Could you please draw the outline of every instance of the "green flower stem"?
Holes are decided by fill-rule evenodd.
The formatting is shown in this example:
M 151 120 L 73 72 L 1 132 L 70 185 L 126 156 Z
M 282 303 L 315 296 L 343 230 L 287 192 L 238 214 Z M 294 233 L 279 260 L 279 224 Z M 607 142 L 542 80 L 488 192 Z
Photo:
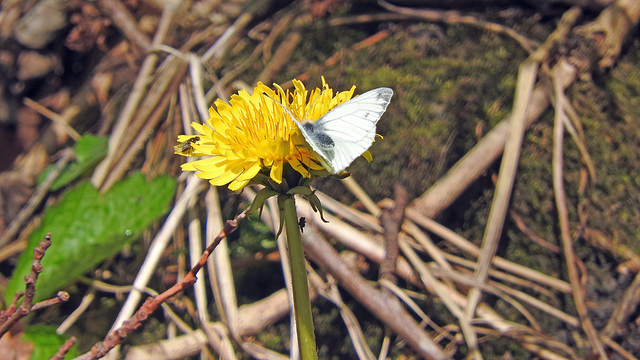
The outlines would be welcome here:
M 296 209 L 295 200 L 293 195 L 280 195 L 278 199 L 281 215 L 284 219 L 290 257 L 294 313 L 300 352 L 300 356 L 301 360 L 313 360 L 317 359 L 317 355 L 315 337 L 307 279 L 307 274 L 305 265 L 305 261 Z

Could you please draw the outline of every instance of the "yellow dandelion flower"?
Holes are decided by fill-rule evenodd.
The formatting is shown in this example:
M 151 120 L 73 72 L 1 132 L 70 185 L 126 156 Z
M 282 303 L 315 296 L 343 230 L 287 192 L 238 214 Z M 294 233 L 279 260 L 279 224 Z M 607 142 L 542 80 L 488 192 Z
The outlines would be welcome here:
M 240 190 L 261 172 L 265 173 L 270 179 L 279 184 L 283 182 L 283 170 L 287 164 L 303 177 L 310 178 L 313 173 L 328 170 L 323 165 L 323 159 L 311 148 L 291 116 L 297 119 L 315 121 L 335 107 L 351 99 L 356 86 L 347 91 L 334 93 L 327 86 L 323 79 L 323 91 L 317 88 L 309 92 L 299 80 L 293 80 L 294 89 L 292 93 L 274 84 L 275 90 L 261 83 L 257 84 L 252 94 L 243 90 L 231 97 L 229 104 L 218 99 L 209 111 L 210 118 L 203 124 L 191 123 L 198 134 L 194 136 L 180 135 L 174 150 L 176 154 L 205 158 L 183 164 L 182 171 L 197 171 L 198 177 L 209 180 L 212 185 L 221 186 L 229 184 L 230 190 Z

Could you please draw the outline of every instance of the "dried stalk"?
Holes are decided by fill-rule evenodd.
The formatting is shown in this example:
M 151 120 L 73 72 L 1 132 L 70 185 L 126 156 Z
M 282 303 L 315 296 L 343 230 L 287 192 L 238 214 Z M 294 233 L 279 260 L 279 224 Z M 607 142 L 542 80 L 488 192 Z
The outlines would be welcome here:
M 207 264 L 208 274 L 210 278 L 210 285 L 214 295 L 215 303 L 223 322 L 227 327 L 229 332 L 233 338 L 236 338 L 236 325 L 238 309 L 229 252 L 226 240 L 223 240 L 214 252 L 213 256 Z M 215 234 L 222 228 L 223 222 L 219 201 L 217 189 L 213 187 L 209 189 L 205 199 L 207 206 L 207 224 L 206 231 L 207 245 L 213 240 Z
M 509 126 L 512 116 L 509 116 L 494 128 L 472 149 L 449 170 L 445 176 L 441 178 L 419 198 L 413 202 L 411 207 L 426 217 L 433 217 L 449 205 L 472 183 L 479 177 L 486 172 L 486 170 L 503 152 L 506 140 L 510 137 Z M 526 116 L 525 128 L 530 127 L 546 110 L 550 103 L 546 86 L 537 84 L 531 95 Z M 550 51 L 550 47 L 557 42 L 557 38 L 564 38 L 572 25 L 576 21 L 580 12 L 575 8 L 565 14 L 556 31 L 540 48 L 538 54 L 531 54 L 536 58 L 541 59 L 540 52 L 544 53 Z M 560 70 L 557 74 L 564 88 L 568 87 L 574 80 L 577 74 L 577 69 L 573 67 L 560 66 Z
M 403 337 L 412 348 L 422 357 L 428 359 L 443 359 L 447 358 L 438 345 L 436 345 L 430 337 L 413 319 L 404 309 L 396 298 L 373 288 L 359 275 L 354 273 L 339 257 L 335 250 L 310 227 L 303 235 L 304 246 L 311 259 L 335 277 L 338 283 L 396 333 Z
M 385 8 L 390 11 L 422 19 L 431 22 L 442 22 L 450 24 L 463 24 L 494 32 L 498 34 L 503 34 L 515 40 L 522 47 L 529 52 L 533 52 L 538 46 L 537 42 L 527 38 L 511 28 L 495 23 L 488 22 L 469 15 L 463 15 L 458 11 L 453 10 L 447 11 L 443 11 L 431 9 L 422 9 L 408 8 L 396 6 L 381 0 L 377 2 Z
M 114 183 L 122 178 L 130 168 L 130 166 L 148 138 L 162 118 L 164 117 L 164 113 L 173 95 L 177 90 L 181 81 L 187 70 L 188 65 L 177 58 L 172 57 L 164 64 L 167 68 L 161 67 L 158 81 L 149 93 L 142 105 L 133 122 L 129 125 L 128 132 L 123 138 L 123 142 L 129 144 L 128 147 L 119 148 L 115 153 L 114 157 L 117 161 L 102 183 L 101 192 L 108 190 Z M 168 68 L 168 73 L 161 71 Z
M 588 314 L 584 291 L 581 285 L 581 280 L 576 265 L 576 260 L 573 248 L 573 240 L 570 234 L 569 212 L 567 202 L 563 181 L 563 139 L 564 135 L 563 108 L 563 88 L 559 80 L 554 78 L 553 85 L 556 98 L 558 100 L 556 106 L 556 114 L 554 124 L 553 157 L 552 163 L 553 169 L 553 185 L 556 205 L 558 213 L 560 232 L 567 268 L 577 312 L 580 318 L 582 327 L 586 334 L 593 350 L 598 353 L 601 359 L 609 359 Z
M 0 247 L 4 245 L 16 235 L 20 229 L 33 214 L 41 203 L 55 181 L 67 164 L 67 163 L 73 159 L 75 155 L 72 150 L 68 149 L 62 152 L 61 157 L 42 183 L 21 210 L 11 222 L 0 238 Z
M 195 266 L 202 251 L 201 225 L 199 218 L 192 218 L 188 226 L 188 240 L 189 244 L 190 266 Z M 198 320 L 202 323 L 208 322 L 209 318 L 209 312 L 207 296 L 204 281 L 194 283 L 194 294 L 198 315 Z M 204 271 L 200 270 L 195 276 L 201 279 L 204 277 Z M 191 209 L 192 211 L 197 199 L 193 198 L 191 204 Z
M 456 291 L 452 288 L 449 288 L 438 281 L 428 268 L 419 258 L 415 252 L 408 246 L 406 241 L 400 241 L 400 247 L 402 252 L 407 259 L 413 266 L 415 270 L 419 275 L 421 280 L 426 288 L 433 293 L 444 303 L 447 308 L 459 321 L 461 329 L 465 335 L 465 339 L 470 338 L 475 338 L 475 332 L 471 326 L 470 322 L 465 317 L 461 307 L 460 307 L 451 300 L 447 293 L 450 291 Z
M 126 103 L 121 111 L 115 126 L 109 139 L 109 151 L 107 156 L 100 164 L 94 172 L 90 180 L 96 188 L 100 188 L 117 160 L 117 155 L 120 149 L 128 147 L 130 143 L 125 143 L 123 139 L 137 110 L 147 93 L 147 88 L 151 75 L 155 69 L 158 58 L 158 53 L 150 52 L 144 60 L 135 82 Z M 165 8 L 157 31 L 151 44 L 152 47 L 156 47 L 162 44 L 168 35 L 171 23 L 175 14 L 174 8 L 169 6 Z M 108 0 L 109 4 L 114 1 Z
M 501 235 L 515 177 L 521 147 L 525 131 L 525 119 L 537 74 L 538 63 L 533 60 L 527 60 L 520 66 L 518 81 L 509 131 L 509 137 L 506 142 L 497 184 L 481 247 L 481 252 L 478 258 L 478 266 L 474 274 L 474 278 L 481 283 L 487 282 L 489 268 Z M 465 310 L 465 315 L 467 322 L 472 319 L 481 296 L 480 288 L 474 287 L 468 294 L 468 304 Z M 477 345 L 476 337 L 467 338 L 464 334 L 474 358 L 481 359 Z
M 454 245 L 466 253 L 476 257 L 480 256 L 480 248 L 464 238 L 452 231 L 432 220 L 417 213 L 416 211 L 409 209 L 406 216 L 417 224 Z M 531 269 L 527 267 L 509 261 L 500 257 L 493 257 L 492 262 L 496 267 L 539 283 L 548 286 L 565 293 L 571 293 L 570 285 L 564 281 Z
M 138 28 L 136 20 L 133 16 L 120 1 L 114 0 L 98 0 L 98 6 L 109 15 L 113 22 L 120 30 L 122 34 L 128 38 L 131 43 L 139 47 L 144 52 L 148 51 L 152 45 L 152 43 L 146 35 Z M 165 6 L 165 9 L 170 8 L 175 11 L 174 5 Z
M 310 283 L 319 291 L 321 296 L 334 303 L 339 310 L 349 334 L 356 353 L 359 359 L 370 360 L 375 360 L 376 358 L 367 344 L 366 337 L 364 334 L 356 316 L 343 301 L 338 288 L 333 278 L 329 277 L 329 281 L 326 283 L 321 280 L 319 275 L 314 272 L 310 272 Z
M 617 335 L 621 335 L 620 333 L 624 323 L 626 323 L 629 317 L 635 310 L 640 302 L 640 273 L 638 273 L 621 298 L 611 315 L 607 324 L 601 333 L 602 336 L 607 337 L 612 337 Z

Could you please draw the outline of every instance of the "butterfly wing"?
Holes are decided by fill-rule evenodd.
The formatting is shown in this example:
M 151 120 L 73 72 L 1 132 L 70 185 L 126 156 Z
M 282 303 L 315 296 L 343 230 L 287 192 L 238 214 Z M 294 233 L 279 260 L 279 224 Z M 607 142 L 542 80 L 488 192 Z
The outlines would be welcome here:
M 392 88 L 376 88 L 341 104 L 314 122 L 314 133 L 325 135 L 332 140 L 333 146 L 318 144 L 317 138 L 308 132 L 296 121 L 306 139 L 312 147 L 326 162 L 325 166 L 331 173 L 338 173 L 350 165 L 354 160 L 365 152 L 372 144 L 375 136 L 377 123 L 386 109 L 393 94 Z

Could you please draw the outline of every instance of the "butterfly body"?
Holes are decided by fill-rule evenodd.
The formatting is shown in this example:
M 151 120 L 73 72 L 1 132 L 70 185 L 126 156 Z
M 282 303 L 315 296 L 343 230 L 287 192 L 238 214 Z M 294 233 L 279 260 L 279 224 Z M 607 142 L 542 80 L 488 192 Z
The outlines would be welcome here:
M 319 156 L 319 160 L 328 171 L 335 174 L 345 169 L 358 157 L 364 153 L 373 143 L 376 132 L 376 125 L 387 107 L 393 94 L 392 88 L 378 88 L 360 95 L 339 105 L 315 121 L 299 121 L 287 110 L 289 115 L 296 124 L 307 142 L 315 153 Z
M 315 144 L 322 148 L 322 149 L 329 150 L 335 147 L 335 143 L 331 137 L 321 132 L 321 129 L 317 129 L 317 126 L 314 125 L 314 122 L 308 121 L 304 121 L 299 124 L 304 128 L 309 139 Z

